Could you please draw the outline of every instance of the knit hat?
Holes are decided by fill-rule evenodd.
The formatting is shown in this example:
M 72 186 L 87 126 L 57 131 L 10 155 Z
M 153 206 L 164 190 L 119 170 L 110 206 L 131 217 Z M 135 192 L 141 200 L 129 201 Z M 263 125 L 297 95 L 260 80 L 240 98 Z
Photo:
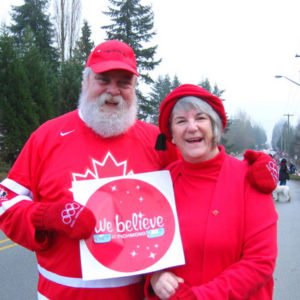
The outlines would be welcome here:
M 90 54 L 88 58 L 86 63 L 86 67 L 90 67 L 95 73 L 100 73 L 112 70 L 120 69 L 121 70 L 126 70 L 138 76 L 136 60 L 134 52 L 132 48 L 127 44 L 123 42 L 116 40 L 110 40 L 102 43 L 97 46 Z
M 199 86 L 190 84 L 184 84 L 179 86 L 169 93 L 163 100 L 160 105 L 159 123 L 159 127 L 161 132 L 157 139 L 155 148 L 158 150 L 166 150 L 166 140 L 171 141 L 172 137 L 169 123 L 171 114 L 174 107 L 178 100 L 186 96 L 193 96 L 197 97 L 206 102 L 214 109 L 219 116 L 222 122 L 223 130 L 225 129 L 227 121 L 225 110 L 221 99 Z

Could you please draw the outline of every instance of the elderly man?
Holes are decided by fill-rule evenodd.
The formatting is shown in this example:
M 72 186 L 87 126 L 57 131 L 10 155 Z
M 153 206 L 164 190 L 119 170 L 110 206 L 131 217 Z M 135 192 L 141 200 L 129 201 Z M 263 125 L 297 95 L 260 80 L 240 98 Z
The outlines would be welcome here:
M 45 123 L 32 133 L 6 178 L 0 183 L 0 227 L 6 235 L 19 244 L 36 253 L 39 274 L 38 287 L 38 299 L 110 299 L 139 300 L 143 299 L 143 276 L 135 276 L 98 280 L 84 280 L 82 276 L 79 240 L 90 237 L 95 227 L 95 216 L 90 209 L 74 201 L 71 182 L 88 179 L 94 179 L 161 170 L 169 163 L 177 158 L 177 151 L 169 143 L 167 151 L 157 151 L 154 147 L 157 136 L 159 132 L 157 127 L 136 119 L 137 103 L 135 91 L 138 74 L 135 55 L 131 47 L 123 42 L 112 40 L 101 43 L 90 54 L 83 73 L 82 90 L 79 101 L 79 108 Z M 257 154 L 258 162 L 249 167 L 258 166 L 259 173 L 264 172 L 265 177 L 271 176 L 267 168 L 261 167 L 266 165 L 265 157 Z M 270 179 L 267 185 L 272 190 L 274 185 Z M 255 179 L 256 170 L 250 171 Z

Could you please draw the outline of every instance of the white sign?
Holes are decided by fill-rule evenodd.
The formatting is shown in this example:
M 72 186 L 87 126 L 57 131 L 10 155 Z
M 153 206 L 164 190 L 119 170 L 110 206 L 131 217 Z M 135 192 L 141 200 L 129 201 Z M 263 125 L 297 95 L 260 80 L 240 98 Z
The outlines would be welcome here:
M 178 225 L 176 209 L 171 178 L 168 171 L 153 172 L 91 180 L 86 180 L 73 182 L 72 190 L 76 201 L 86 206 L 92 210 L 96 217 L 97 222 L 93 233 L 89 239 L 80 241 L 80 248 L 83 279 L 87 280 L 120 277 L 147 273 L 177 265 L 181 265 L 185 263 Z

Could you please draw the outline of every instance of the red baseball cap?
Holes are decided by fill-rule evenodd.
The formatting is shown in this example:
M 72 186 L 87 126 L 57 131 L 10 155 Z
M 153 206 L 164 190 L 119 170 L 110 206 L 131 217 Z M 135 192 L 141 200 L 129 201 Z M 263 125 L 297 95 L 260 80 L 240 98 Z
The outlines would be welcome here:
M 126 70 L 138 76 L 136 60 L 135 54 L 132 48 L 127 44 L 123 42 L 116 40 L 110 40 L 102 43 L 95 47 L 95 48 L 90 54 L 88 58 L 86 63 L 86 67 L 90 67 L 95 73 L 100 73 L 112 70 L 120 69 L 121 70 Z

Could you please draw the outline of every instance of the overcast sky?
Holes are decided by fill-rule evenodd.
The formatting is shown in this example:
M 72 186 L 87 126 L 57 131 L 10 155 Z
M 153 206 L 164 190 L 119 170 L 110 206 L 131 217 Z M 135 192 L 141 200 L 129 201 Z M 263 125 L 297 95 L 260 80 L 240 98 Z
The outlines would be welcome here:
M 229 116 L 233 116 L 240 110 L 245 112 L 250 116 L 251 120 L 262 126 L 267 132 L 270 139 L 273 126 L 281 119 L 287 120 L 286 114 L 291 114 L 290 119 L 291 125 L 296 125 L 300 117 L 300 86 L 296 85 L 285 79 L 276 79 L 274 75 L 283 75 L 295 81 L 300 83 L 300 58 L 295 58 L 296 53 L 300 54 L 300 0 L 174 0 L 145 0 L 141 3 L 151 4 L 154 12 L 154 26 L 157 34 L 152 44 L 158 44 L 157 58 L 162 58 L 162 62 L 152 74 L 155 80 L 158 75 L 177 75 L 182 83 L 197 83 L 207 77 L 212 84 L 217 84 L 220 89 L 224 89 L 225 107 Z M 94 42 L 99 43 L 106 37 L 100 27 L 107 24 L 108 20 L 101 12 L 107 10 L 108 0 L 82 0 L 82 18 L 86 18 L 92 28 Z M 21 5 L 23 0 L 1 0 L 0 18 L 2 22 L 9 22 L 7 15 L 12 5 Z

